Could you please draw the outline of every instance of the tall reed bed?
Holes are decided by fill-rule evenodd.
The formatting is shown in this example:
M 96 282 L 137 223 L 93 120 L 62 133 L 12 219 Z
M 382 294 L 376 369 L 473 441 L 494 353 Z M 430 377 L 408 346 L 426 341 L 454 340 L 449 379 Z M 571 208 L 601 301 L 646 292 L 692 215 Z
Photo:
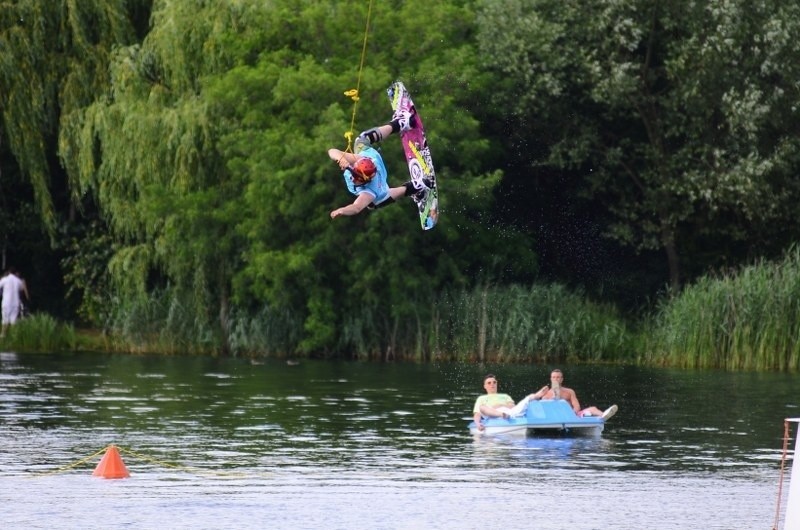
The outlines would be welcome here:
M 687 367 L 714 367 L 732 369 L 800 369 L 800 250 L 792 248 L 781 262 L 773 263 L 762 261 L 733 273 L 703 277 L 671 300 L 665 301 L 647 327 L 650 332 L 644 334 L 644 362 Z
M 0 347 L 21 351 L 36 352 L 53 352 L 75 350 L 78 341 L 75 330 L 72 325 L 59 322 L 48 314 L 37 313 L 17 321 L 15 325 L 9 327 L 6 337 L 0 341 Z
M 360 360 L 411 360 L 421 362 L 438 358 L 435 340 L 437 306 L 435 297 L 431 292 L 423 295 L 414 294 L 408 299 L 398 303 L 387 303 L 383 301 L 375 301 L 369 304 L 361 304 L 358 311 L 345 314 L 341 328 L 337 330 L 338 340 L 335 346 L 336 351 Z
M 536 285 L 531 287 L 513 286 L 482 286 L 467 290 L 455 290 L 417 300 L 403 308 L 380 306 L 362 307 L 358 314 L 347 317 L 340 335 L 340 350 L 353 353 L 358 359 L 400 359 L 420 361 L 439 360 L 484 360 L 516 362 L 540 362 L 565 359 L 587 361 L 619 361 L 632 357 L 633 338 L 624 320 L 613 307 L 589 302 L 579 293 L 574 293 L 559 285 Z
M 220 332 L 209 315 L 202 310 L 206 305 L 194 303 L 190 295 L 181 295 L 170 289 L 165 289 L 145 295 L 115 298 L 112 302 L 106 326 L 109 337 L 109 348 L 120 351 L 141 352 L 155 352 L 171 354 L 184 353 L 214 353 L 220 350 L 222 344 Z
M 632 335 L 623 319 L 612 306 L 590 303 L 579 293 L 572 292 L 560 285 L 536 285 L 531 287 L 515 286 L 483 286 L 468 290 L 455 290 L 439 295 L 428 294 L 396 304 L 377 303 L 361 305 L 358 312 L 343 312 L 344 318 L 336 333 L 337 341 L 324 351 L 314 353 L 319 356 L 354 358 L 361 360 L 412 360 L 422 362 L 437 359 L 525 362 L 563 360 L 596 361 L 621 361 L 632 357 Z M 218 351 L 222 344 L 221 335 L 214 322 L 187 309 L 194 305 L 165 290 L 146 297 L 120 302 L 112 312 L 111 333 L 117 340 L 111 346 L 115 350 L 197 353 Z M 303 336 L 303 321 L 300 315 L 265 308 L 254 314 L 233 310 L 227 345 L 233 354 L 280 357 L 297 351 Z
M 560 285 L 541 285 L 525 286 L 514 285 L 492 287 L 484 286 L 468 291 L 453 291 L 446 296 L 447 303 L 442 309 L 437 341 L 440 348 L 460 360 L 467 359 L 524 362 L 530 361 L 543 362 L 559 360 L 588 361 L 622 361 L 631 357 L 633 339 L 626 323 L 613 306 L 591 303 L 583 296 Z
M 145 295 L 126 298 L 118 298 L 113 301 L 106 327 L 108 348 L 117 351 L 166 353 L 171 354 L 217 354 L 226 346 L 233 355 L 266 356 L 282 356 L 295 350 L 301 338 L 302 320 L 291 313 L 264 308 L 251 314 L 237 309 L 232 310 L 229 319 L 229 330 L 226 344 L 217 315 L 206 310 L 209 304 L 196 302 L 193 293 L 179 293 L 171 289 L 164 289 Z
M 299 316 L 287 311 L 281 311 L 265 306 L 255 313 L 251 315 L 239 310 L 234 310 L 231 319 L 231 326 L 229 344 L 233 353 L 254 356 L 281 357 L 291 353 L 296 349 L 301 339 L 302 321 Z

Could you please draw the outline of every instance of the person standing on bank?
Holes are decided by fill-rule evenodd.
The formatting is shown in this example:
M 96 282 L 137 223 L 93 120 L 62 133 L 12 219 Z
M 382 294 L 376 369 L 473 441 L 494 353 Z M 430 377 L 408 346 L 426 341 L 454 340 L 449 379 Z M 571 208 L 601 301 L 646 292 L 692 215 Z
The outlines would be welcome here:
M 0 331 L 0 338 L 5 337 L 8 327 L 16 322 L 19 316 L 22 305 L 22 295 L 29 301 L 29 296 L 26 283 L 18 277 L 17 271 L 11 266 L 0 281 L 0 295 L 2 298 L 2 303 L 0 303 L 0 310 L 2 314 L 2 328 Z

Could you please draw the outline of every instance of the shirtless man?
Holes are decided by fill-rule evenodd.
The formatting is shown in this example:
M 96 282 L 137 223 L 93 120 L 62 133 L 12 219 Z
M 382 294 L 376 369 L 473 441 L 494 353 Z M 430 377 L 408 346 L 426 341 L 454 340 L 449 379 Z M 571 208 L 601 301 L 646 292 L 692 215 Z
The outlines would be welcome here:
M 615 404 L 607 410 L 607 416 L 598 408 L 593 406 L 582 409 L 580 403 L 574 390 L 560 385 L 563 381 L 563 372 L 559 369 L 554 369 L 551 373 L 550 377 L 551 381 L 551 388 L 540 398 L 546 400 L 562 399 L 567 401 L 579 417 L 590 416 L 602 416 L 606 419 L 610 418 L 616 411 L 617 408 Z

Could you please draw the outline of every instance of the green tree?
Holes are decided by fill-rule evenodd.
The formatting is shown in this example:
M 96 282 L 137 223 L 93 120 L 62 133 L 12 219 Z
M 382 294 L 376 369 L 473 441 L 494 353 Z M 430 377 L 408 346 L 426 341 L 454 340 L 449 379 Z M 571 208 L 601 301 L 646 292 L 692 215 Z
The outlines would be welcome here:
M 607 235 L 620 243 L 639 249 L 663 249 L 668 263 L 670 285 L 677 290 L 681 280 L 681 255 L 695 251 L 689 258 L 699 258 L 701 250 L 694 248 L 696 233 L 709 239 L 742 240 L 751 228 L 785 221 L 794 216 L 797 191 L 791 180 L 799 156 L 796 126 L 800 7 L 795 2 L 726 0 L 664 4 L 637 0 L 591 2 L 539 0 L 481 1 L 479 43 L 487 68 L 504 76 L 498 90 L 521 123 L 529 123 L 528 135 L 548 139 L 549 155 L 540 162 L 584 173 L 586 197 L 603 203 L 610 214 Z
M 189 301 L 199 328 L 217 320 L 225 338 L 229 318 L 230 274 L 238 255 L 235 232 L 228 230 L 226 202 L 236 195 L 239 186 L 231 182 L 215 146 L 217 129 L 202 93 L 202 78 L 229 65 L 227 56 L 214 46 L 213 36 L 217 23 L 224 28 L 236 21 L 236 13 L 220 7 L 226 2 L 211 2 L 200 8 L 186 3 L 159 2 L 153 7 L 153 26 L 142 44 L 117 49 L 111 63 L 111 91 L 83 110 L 75 126 L 64 133 L 64 150 L 72 155 L 65 161 L 79 193 L 92 193 L 118 244 L 108 266 L 118 292 L 133 297 L 170 284 L 175 296 Z M 211 307 L 207 302 L 209 295 L 214 301 Z
M 70 183 L 64 165 L 72 155 L 59 144 L 62 133 L 75 127 L 83 108 L 109 88 L 108 67 L 110 53 L 115 46 L 133 43 L 149 18 L 150 0 L 16 0 L 0 2 L 0 190 L 3 196 L 0 217 L 0 239 L 3 245 L 3 255 L 23 271 L 32 288 L 34 308 L 71 316 L 64 302 L 64 289 L 59 261 L 66 253 L 69 260 L 77 257 L 67 249 L 63 234 L 84 222 L 79 208 L 86 207 L 86 215 L 93 216 L 94 208 L 81 197 L 70 194 Z
M 486 255 L 514 258 L 483 274 L 523 273 L 536 266 L 526 241 L 510 231 L 502 238 L 492 237 L 487 214 L 500 173 L 482 166 L 481 157 L 490 146 L 479 134 L 477 121 L 458 102 L 472 96 L 470 78 L 481 85 L 470 43 L 475 17 L 464 5 L 410 2 L 374 13 L 354 132 L 387 121 L 391 112 L 384 89 L 398 76 L 409 84 L 426 119 L 442 186 L 442 207 L 448 220 L 431 233 L 422 233 L 410 202 L 354 219 L 331 221 L 327 213 L 336 205 L 353 199 L 343 191 L 341 175 L 325 154 L 329 146 L 344 147 L 353 106 L 342 93 L 356 84 L 367 6 L 364 2 L 229 1 L 217 0 L 199 4 L 155 2 L 151 29 L 142 44 L 118 49 L 111 64 L 112 90 L 81 113 L 80 126 L 70 129 L 64 146 L 72 155 L 68 167 L 80 193 L 93 193 L 118 243 L 110 265 L 118 289 L 143 294 L 163 285 L 190 295 L 199 322 L 218 314 L 216 325 L 226 337 L 232 304 L 256 312 L 264 303 L 277 312 L 299 314 L 304 329 L 297 350 L 331 355 L 353 347 L 342 331 L 345 320 L 371 311 L 387 323 L 376 335 L 411 317 L 423 295 L 427 304 L 443 284 L 468 284 L 470 273 L 479 273 Z M 406 180 L 400 145 L 389 142 L 383 148 L 395 184 Z M 470 240 L 461 250 L 450 250 L 458 240 Z M 514 251 L 510 241 L 523 244 L 523 251 Z
M 479 134 L 477 121 L 458 102 L 466 100 L 472 75 L 479 82 L 474 53 L 468 43 L 475 18 L 468 10 L 444 4 L 433 6 L 410 2 L 398 8 L 375 13 L 354 132 L 388 121 L 390 110 L 384 90 L 395 77 L 402 77 L 415 95 L 415 100 L 425 117 L 440 179 L 446 220 L 430 233 L 422 233 L 410 201 L 359 218 L 330 221 L 329 210 L 353 199 L 344 190 L 340 173 L 324 154 L 329 146 L 345 147 L 342 133 L 346 131 L 352 106 L 341 94 L 356 81 L 359 50 L 353 21 L 366 16 L 364 4 L 344 12 L 315 3 L 295 23 L 299 34 L 313 32 L 321 39 L 302 40 L 289 52 L 284 44 L 263 52 L 255 64 L 233 69 L 213 82 L 209 95 L 224 108 L 219 113 L 236 116 L 237 126 L 222 141 L 229 170 L 247 184 L 243 205 L 246 212 L 238 230 L 248 238 L 245 263 L 236 280 L 238 300 L 257 298 L 277 307 L 294 308 L 304 314 L 304 338 L 298 348 L 305 352 L 336 352 L 355 348 L 347 331 L 372 315 L 381 315 L 372 332 L 387 339 L 371 346 L 372 351 L 387 347 L 400 323 L 419 316 L 421 298 L 429 305 L 443 285 L 466 285 L 479 275 L 488 255 L 511 258 L 489 274 L 535 269 L 529 243 L 510 230 L 492 238 L 487 212 L 491 210 L 491 193 L 501 175 L 482 166 L 480 160 L 490 145 Z M 392 138 L 382 147 L 392 183 L 400 184 L 407 176 L 397 138 Z M 261 27 L 272 27 L 280 21 L 264 20 Z M 420 56 L 416 64 L 402 57 Z M 292 41 L 292 34 L 275 37 Z
M 136 35 L 129 14 L 150 2 L 117 0 L 89 0 L 82 2 L 63 0 L 21 0 L 13 2 L 3 2 L 0 9 L 0 115 L 2 122 L 0 141 L 6 142 L 22 173 L 31 184 L 40 216 L 52 235 L 56 220 L 51 190 L 51 175 L 56 169 L 56 142 L 60 127 L 67 126 L 82 107 L 90 103 L 109 86 L 106 73 L 109 53 L 115 45 L 132 43 Z M 64 182 L 55 187 L 65 189 Z

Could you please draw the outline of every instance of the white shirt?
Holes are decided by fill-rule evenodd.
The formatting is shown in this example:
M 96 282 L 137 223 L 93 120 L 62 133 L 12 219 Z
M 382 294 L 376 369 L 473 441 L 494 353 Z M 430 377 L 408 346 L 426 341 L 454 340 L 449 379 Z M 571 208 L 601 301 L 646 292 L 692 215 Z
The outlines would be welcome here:
M 19 278 L 12 274 L 9 274 L 1 279 L 0 280 L 0 291 L 2 291 L 2 308 L 15 308 L 20 306 L 20 293 L 23 289 L 23 283 Z

